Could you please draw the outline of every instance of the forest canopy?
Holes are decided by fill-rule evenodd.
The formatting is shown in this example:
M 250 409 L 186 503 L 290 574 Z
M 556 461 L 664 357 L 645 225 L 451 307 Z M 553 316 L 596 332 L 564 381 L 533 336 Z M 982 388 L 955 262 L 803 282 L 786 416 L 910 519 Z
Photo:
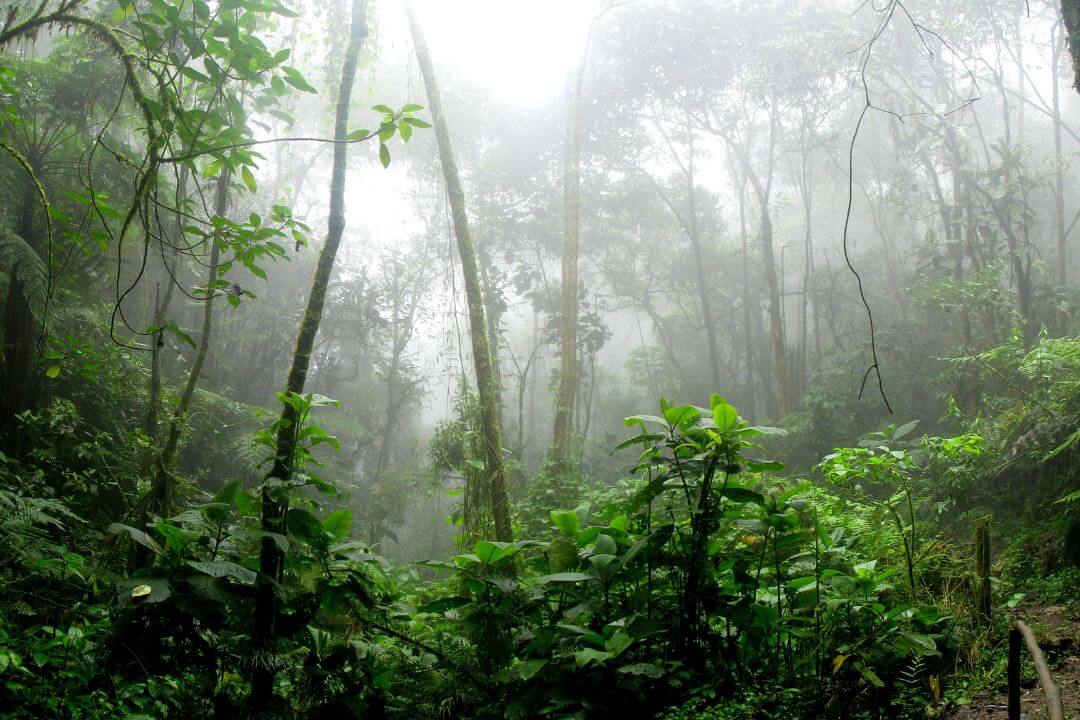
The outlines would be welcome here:
M 1070 717 L 1080 713 L 1080 46 L 1080 4 L 1073 0 L 551 0 L 0 0 L 0 718 L 663 718 L 668 720 Z

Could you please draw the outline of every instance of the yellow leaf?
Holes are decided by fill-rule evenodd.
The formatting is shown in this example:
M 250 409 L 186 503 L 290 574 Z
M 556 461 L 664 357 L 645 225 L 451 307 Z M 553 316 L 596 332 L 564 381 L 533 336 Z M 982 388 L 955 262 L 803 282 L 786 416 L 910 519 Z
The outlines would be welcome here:
M 847 658 L 847 656 L 841 654 L 835 657 L 832 662 L 834 675 L 838 672 L 840 668 Z

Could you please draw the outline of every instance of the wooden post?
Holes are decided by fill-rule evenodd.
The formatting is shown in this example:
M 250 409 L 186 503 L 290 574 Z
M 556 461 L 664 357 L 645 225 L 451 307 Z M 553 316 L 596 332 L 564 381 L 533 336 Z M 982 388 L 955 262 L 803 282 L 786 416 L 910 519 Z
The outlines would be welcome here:
M 1017 710 L 1015 718 L 1019 720 L 1019 686 L 1020 672 L 1018 647 L 1016 653 L 1015 683 L 1013 681 L 1012 646 L 1014 633 L 1017 637 L 1016 642 L 1018 646 L 1021 637 L 1026 645 L 1033 661 L 1040 684 L 1042 688 L 1047 709 L 1047 716 L 1049 720 L 1065 720 L 1064 711 L 1059 689 L 1053 680 L 1048 664 L 1032 630 L 1021 620 L 1015 620 L 1010 631 L 1010 664 L 1009 668 L 1010 686 L 1010 714 L 1013 703 L 1013 686 L 1015 685 L 1016 703 Z
M 992 618 L 992 601 L 990 579 L 990 568 L 991 564 L 988 520 L 984 519 L 977 525 L 976 540 L 976 561 L 977 571 L 976 608 L 978 617 L 984 626 L 989 626 Z
M 1008 663 L 1008 720 L 1020 720 L 1021 716 L 1020 693 L 1021 669 L 1020 657 L 1021 643 L 1021 635 L 1019 630 L 1014 627 L 1010 627 L 1009 636 Z

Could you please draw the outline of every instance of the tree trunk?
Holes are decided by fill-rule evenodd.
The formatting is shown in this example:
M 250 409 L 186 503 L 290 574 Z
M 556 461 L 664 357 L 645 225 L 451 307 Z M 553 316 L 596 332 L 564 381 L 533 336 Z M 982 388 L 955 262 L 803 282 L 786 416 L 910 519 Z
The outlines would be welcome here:
M 721 377 L 718 342 L 716 335 L 716 326 L 709 292 L 710 288 L 706 275 L 704 255 L 701 243 L 696 204 L 695 163 L 694 131 L 688 118 L 687 124 L 688 142 L 688 155 L 685 175 L 687 195 L 687 228 L 694 258 L 695 275 L 702 311 L 702 321 L 705 327 L 707 341 L 711 384 L 711 392 L 721 391 Z
M 285 394 L 299 394 L 304 391 L 314 343 L 320 324 L 328 286 L 345 225 L 344 210 L 348 144 L 344 142 L 348 134 L 348 119 L 351 96 L 361 47 L 366 35 L 365 0 L 353 0 L 350 35 L 342 63 L 341 78 L 335 112 L 334 146 L 327 239 L 320 253 L 305 311 L 298 333 L 285 389 Z M 256 592 L 252 641 L 254 654 L 249 715 L 262 718 L 272 699 L 275 670 L 273 657 L 276 639 L 277 601 L 275 587 L 283 577 L 284 554 L 271 536 L 263 536 L 260 549 L 260 577 Z M 299 419 L 294 405 L 284 402 L 277 432 L 274 464 L 267 478 L 288 482 L 291 478 L 296 447 L 295 425 Z M 262 492 L 262 531 L 284 535 L 288 499 L 264 486 Z
M 34 404 L 34 335 L 35 323 L 25 276 L 19 272 L 19 262 L 14 262 L 10 270 L 4 320 L 4 345 L 0 360 L 3 372 L 1 377 L 3 384 L 0 388 L 0 436 L 3 440 L 3 450 L 14 455 L 18 445 L 16 415 L 32 408 Z M 38 204 L 38 190 L 33 181 L 28 179 L 22 196 L 18 235 L 40 257 L 41 253 L 35 235 L 34 218 Z M 27 159 L 36 177 L 39 171 L 38 163 L 30 155 Z M 35 272 L 34 268 L 26 268 L 26 272 Z M 46 272 L 52 272 L 52 268 L 46 268 Z
M 170 419 L 168 433 L 156 459 L 155 476 L 147 501 L 147 515 L 151 517 L 155 515 L 169 516 L 172 497 L 172 470 L 180 438 L 186 423 L 188 411 L 207 355 L 213 326 L 213 307 L 216 291 L 213 286 L 217 280 L 220 250 L 216 230 L 211 239 L 209 264 L 207 273 L 206 294 L 203 304 L 203 314 L 201 335 L 194 359 L 184 388 Z M 215 198 L 214 214 L 218 217 L 225 217 L 228 209 L 228 189 L 231 172 L 225 168 L 218 177 Z
M 405 3 L 420 72 L 423 77 L 439 148 L 440 158 L 453 218 L 453 224 L 459 252 L 469 314 L 472 351 L 479 396 L 481 420 L 485 450 L 485 470 L 487 474 L 496 539 L 505 542 L 513 540 L 503 458 L 498 400 L 499 396 L 499 380 L 494 371 L 475 245 L 469 227 L 462 186 L 442 107 L 441 99 L 429 53 L 411 3 Z
M 728 139 L 728 146 L 740 162 L 746 179 L 750 182 L 759 203 L 763 266 L 769 298 L 768 312 L 770 327 L 771 361 L 771 373 L 777 380 L 777 395 L 776 416 L 777 421 L 794 410 L 796 399 L 793 392 L 790 360 L 786 345 L 781 291 L 778 276 L 773 241 L 773 229 L 770 210 L 771 176 L 773 166 L 772 155 L 775 144 L 775 122 L 770 131 L 770 152 L 768 185 L 764 184 L 752 167 L 746 149 Z
M 1067 281 L 1066 230 L 1064 212 L 1064 159 L 1062 155 L 1062 129 L 1059 85 L 1058 79 L 1061 55 L 1061 45 L 1057 32 L 1058 24 L 1052 32 L 1051 38 L 1052 46 L 1051 54 L 1052 104 L 1054 135 L 1054 192 L 1055 226 L 1057 245 L 1057 283 L 1064 287 Z
M 584 69 L 583 62 L 577 69 L 573 93 L 569 99 L 566 132 L 566 155 L 564 163 L 564 239 L 561 263 L 560 331 L 559 335 L 560 373 L 557 391 L 551 459 L 558 471 L 566 469 L 568 462 L 568 450 L 573 423 L 573 417 L 579 382 L 577 354 L 578 305 L 578 271 L 580 228 L 580 157 L 582 88 Z
M 769 318 L 774 372 L 777 379 L 778 405 L 778 419 L 790 413 L 794 406 L 794 399 L 791 395 L 790 373 L 782 315 L 782 299 L 780 295 L 773 243 L 773 230 L 767 196 L 761 196 L 761 226 L 763 261 L 769 295 Z
M 167 268 L 163 268 L 167 285 L 164 298 L 160 298 L 160 290 L 155 295 L 155 308 L 153 324 L 159 328 L 152 336 L 151 375 L 149 394 L 149 405 L 144 427 L 144 431 L 155 446 L 158 442 L 160 430 L 159 425 L 162 381 L 161 376 L 161 356 L 164 345 L 164 326 L 174 293 L 176 282 Z M 190 171 L 185 163 L 180 168 L 175 199 L 177 210 L 175 220 L 176 245 L 170 254 L 175 273 L 176 263 L 179 256 L 179 247 L 183 241 L 183 226 L 182 205 L 187 196 L 187 183 Z M 169 262 L 163 258 L 163 263 Z
M 3 395 L 1 399 L 3 416 L 0 420 L 4 442 L 3 450 L 13 455 L 18 444 L 15 416 L 32 406 L 33 331 L 34 325 L 26 286 L 20 273 L 19 263 L 14 263 L 10 269 L 8 291 L 5 309 L 3 360 Z
M 748 413 L 751 418 L 758 418 L 757 394 L 754 387 L 755 371 L 755 339 L 753 315 L 759 312 L 756 301 L 751 297 L 748 237 L 745 207 L 746 203 L 745 182 L 739 178 L 739 218 L 740 222 L 742 263 L 741 284 L 744 330 L 744 349 L 747 371 Z

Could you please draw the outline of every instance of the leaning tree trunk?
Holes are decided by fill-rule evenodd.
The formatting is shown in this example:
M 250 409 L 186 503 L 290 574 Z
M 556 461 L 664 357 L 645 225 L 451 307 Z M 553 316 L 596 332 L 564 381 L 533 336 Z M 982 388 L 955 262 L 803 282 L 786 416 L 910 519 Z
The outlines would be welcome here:
M 561 262 L 560 328 L 559 337 L 560 370 L 556 401 L 551 459 L 558 471 L 567 468 L 570 439 L 579 381 L 577 354 L 577 338 L 579 307 L 578 298 L 578 276 L 580 229 L 580 159 L 582 90 L 584 67 L 583 63 L 578 66 L 573 93 L 569 99 L 566 134 L 566 155 L 564 163 L 564 239 Z
M 485 451 L 485 469 L 488 476 L 490 502 L 497 540 L 507 542 L 512 541 L 512 536 L 499 417 L 499 380 L 494 371 L 475 245 L 469 228 L 464 195 L 429 52 L 411 3 L 406 2 L 406 9 L 420 71 L 423 78 L 439 148 L 440 158 L 453 218 L 453 224 L 459 252 L 469 314 L 472 351 L 479 396 L 481 420 Z
M 365 0 L 353 0 L 350 35 L 342 65 L 341 79 L 336 106 L 333 159 L 327 239 L 320 253 L 305 311 L 298 333 L 285 389 L 286 395 L 298 395 L 304 391 L 314 344 L 321 320 L 328 286 L 345 225 L 344 213 L 349 106 L 361 47 L 366 34 Z M 253 664 L 250 715 L 260 718 L 272 701 L 275 672 L 274 649 L 276 641 L 277 599 L 275 588 L 283 578 L 284 556 L 274 539 L 275 535 L 286 535 L 285 521 L 289 498 L 264 486 L 262 492 L 262 530 L 269 534 L 263 536 L 260 549 L 260 579 L 256 589 L 255 612 L 252 640 L 255 657 Z M 286 483 L 291 479 L 297 439 L 295 424 L 299 421 L 295 405 L 284 403 L 277 431 L 274 461 L 267 479 L 276 479 Z
M 164 267 L 167 286 L 163 299 L 158 292 L 155 297 L 154 324 L 157 328 L 152 337 L 151 373 L 148 408 L 144 424 L 144 430 L 155 446 L 159 443 L 162 381 L 161 373 L 162 353 L 165 344 L 164 337 L 164 327 L 174 293 L 176 282 L 172 280 L 172 274 L 177 271 Z M 170 254 L 174 267 L 179 255 L 179 247 L 183 239 L 183 203 L 187 196 L 187 183 L 190 171 L 186 164 L 180 168 L 175 200 L 177 209 L 174 226 L 177 245 Z M 219 216 L 223 216 L 225 211 L 224 203 L 222 203 Z M 162 255 L 163 264 L 170 262 Z
M 210 254 L 204 303 L 201 335 L 185 386 L 169 421 L 168 433 L 156 459 L 155 476 L 147 501 L 147 515 L 151 517 L 156 514 L 167 516 L 170 511 L 172 496 L 172 468 L 177 452 L 179 441 L 186 423 L 188 411 L 208 352 L 213 325 L 214 286 L 218 278 L 218 269 L 220 257 L 220 246 L 217 235 L 219 231 L 215 230 L 211 238 Z M 224 217 L 228 208 L 228 189 L 231 173 L 226 169 L 221 172 L 217 181 L 214 212 L 217 217 Z

